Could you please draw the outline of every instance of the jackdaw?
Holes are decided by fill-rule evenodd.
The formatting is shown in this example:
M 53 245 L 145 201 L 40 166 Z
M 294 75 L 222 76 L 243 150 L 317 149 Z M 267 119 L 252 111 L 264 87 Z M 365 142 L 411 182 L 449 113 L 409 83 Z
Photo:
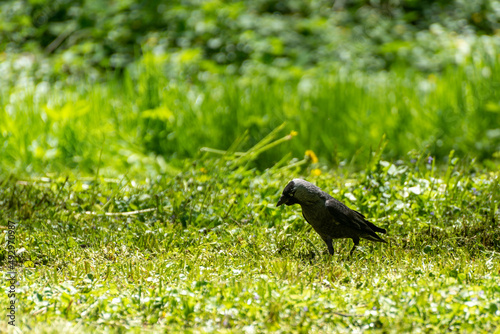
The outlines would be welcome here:
M 354 245 L 350 252 L 351 256 L 359 242 L 361 237 L 370 241 L 388 243 L 378 236 L 375 232 L 386 233 L 386 229 L 380 228 L 366 220 L 364 215 L 348 207 L 311 183 L 301 179 L 294 179 L 286 185 L 276 206 L 278 207 L 284 204 L 288 206 L 295 204 L 299 204 L 302 209 L 302 213 L 305 220 L 309 223 L 325 242 L 331 255 L 335 254 L 331 240 L 341 238 L 352 238 Z

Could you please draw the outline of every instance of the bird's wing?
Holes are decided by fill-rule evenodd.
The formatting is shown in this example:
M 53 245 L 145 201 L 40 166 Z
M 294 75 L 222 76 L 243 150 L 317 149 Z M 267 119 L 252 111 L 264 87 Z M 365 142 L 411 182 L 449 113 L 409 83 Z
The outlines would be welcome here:
M 326 207 L 335 220 L 345 226 L 347 226 L 359 230 L 363 230 L 362 226 L 360 226 L 359 221 L 363 222 L 363 219 L 358 220 L 353 218 L 355 218 L 353 213 L 359 214 L 363 218 L 365 217 L 357 211 L 352 210 L 342 203 L 332 198 L 325 202 Z
M 366 219 L 366 217 L 364 215 L 357 211 L 352 209 L 349 209 L 352 211 L 361 217 L 361 218 Z
M 378 236 L 375 232 L 386 233 L 386 230 L 378 227 L 372 223 L 366 220 L 363 215 L 356 211 L 349 208 L 344 204 L 337 200 L 332 198 L 325 203 L 328 210 L 335 220 L 345 226 L 353 228 L 363 232 L 375 238 L 375 241 L 379 241 L 386 242 Z

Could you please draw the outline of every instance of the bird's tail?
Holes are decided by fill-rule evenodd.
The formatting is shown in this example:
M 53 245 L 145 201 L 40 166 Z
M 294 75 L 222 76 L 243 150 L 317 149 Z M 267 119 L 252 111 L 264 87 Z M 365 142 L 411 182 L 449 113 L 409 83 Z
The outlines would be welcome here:
M 370 233 L 368 234 L 364 234 L 366 235 L 362 236 L 363 238 L 371 241 L 378 242 L 387 243 L 387 241 L 383 239 L 374 233 Z
M 365 239 L 370 240 L 375 242 L 379 242 L 388 243 L 374 232 L 377 232 L 386 234 L 387 231 L 385 229 L 378 227 L 374 224 L 366 220 L 364 220 L 364 222 L 370 229 L 366 235 L 364 237 Z
M 364 222 L 375 232 L 377 232 L 385 234 L 388 232 L 385 229 L 378 227 L 374 224 L 366 220 Z

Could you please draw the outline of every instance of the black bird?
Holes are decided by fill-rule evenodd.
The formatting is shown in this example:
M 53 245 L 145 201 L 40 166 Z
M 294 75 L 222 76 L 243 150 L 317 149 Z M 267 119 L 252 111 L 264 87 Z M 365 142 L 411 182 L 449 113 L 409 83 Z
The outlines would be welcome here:
M 361 237 L 370 241 L 388 243 L 378 236 L 375 232 L 386 233 L 386 230 L 378 227 L 372 223 L 366 220 L 364 215 L 348 207 L 311 183 L 301 179 L 294 179 L 286 185 L 276 207 L 278 207 L 283 204 L 289 205 L 298 204 L 302 207 L 302 213 L 305 219 L 314 229 L 326 243 L 329 252 L 332 256 L 334 253 L 332 242 L 333 239 L 344 238 L 352 238 L 354 245 L 350 252 L 351 256 L 359 242 Z

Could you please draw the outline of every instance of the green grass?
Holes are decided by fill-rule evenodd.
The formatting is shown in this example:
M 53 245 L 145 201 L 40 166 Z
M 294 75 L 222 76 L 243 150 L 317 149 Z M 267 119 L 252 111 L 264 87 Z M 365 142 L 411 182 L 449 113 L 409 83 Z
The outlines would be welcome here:
M 453 16 L 418 33 L 414 18 L 393 11 L 391 21 L 380 21 L 377 6 L 356 11 L 355 22 L 312 20 L 300 15 L 263 15 L 257 34 L 249 34 L 244 7 L 227 5 L 237 25 L 225 22 L 238 33 L 226 35 L 229 55 L 236 44 L 248 53 L 231 65 L 217 65 L 214 57 L 225 56 L 208 45 L 215 40 L 203 30 L 213 26 L 212 18 L 226 15 L 217 1 L 200 3 L 201 11 L 182 11 L 170 28 L 180 27 L 182 35 L 151 36 L 142 42 L 142 49 L 123 71 L 97 74 L 96 61 L 108 69 L 106 52 L 98 40 L 139 42 L 124 30 L 101 34 L 84 22 L 85 28 L 61 36 L 59 20 L 52 30 L 43 25 L 3 40 L 16 43 L 30 54 L 0 53 L 0 230 L 5 238 L 0 257 L 6 291 L 9 266 L 9 221 L 16 223 L 15 245 L 18 279 L 16 287 L 16 329 L 0 316 L 0 332 L 46 333 L 201 332 L 232 333 L 291 332 L 348 333 L 370 332 L 391 333 L 421 332 L 500 333 L 500 172 L 500 61 L 493 36 L 454 35 L 450 26 L 473 28 Z M 352 258 L 347 258 L 352 240 L 335 241 L 335 256 L 328 255 L 324 243 L 303 219 L 299 207 L 275 208 L 280 193 L 289 180 L 300 176 L 311 181 L 388 231 L 386 245 L 363 241 Z M 48 41 L 75 43 L 75 48 L 30 53 Z M 477 24 L 488 17 L 471 7 L 454 12 Z M 32 21 L 17 13 L 11 27 L 29 28 Z M 27 43 L 32 33 L 59 37 Z M 5 310 L 10 301 L 8 293 L 1 293 L 0 306 Z M 420 19 L 434 23 L 434 9 Z M 91 32 L 96 44 L 82 36 Z M 206 41 L 210 54 L 201 54 Z M 268 54 L 266 43 L 277 52 Z M 190 41 L 195 44 L 171 50 Z
M 17 223 L 16 244 L 19 277 L 17 323 L 20 329 L 36 333 L 71 332 L 353 332 L 499 332 L 500 317 L 500 246 L 499 211 L 500 193 L 498 163 L 500 148 L 500 69 L 498 59 L 480 60 L 430 76 L 395 69 L 388 73 L 349 73 L 291 69 L 288 76 L 238 76 L 201 73 L 199 77 L 165 76 L 162 59 L 147 54 L 121 77 L 111 76 L 103 82 L 34 82 L 27 78 L 16 85 L 0 85 L 0 222 L 6 227 L 9 220 Z M 388 246 L 363 242 L 352 258 L 347 258 L 351 240 L 336 241 L 334 257 L 327 255 L 325 245 L 304 221 L 298 207 L 274 208 L 280 192 L 290 179 L 303 176 L 388 230 Z M 7 251 L 1 248 L 2 270 L 7 271 Z M 4 318 L 0 318 L 0 331 L 12 330 Z M 8 303 L 7 294 L 0 294 L 0 306 Z
M 340 70 L 298 70 L 286 76 L 238 76 L 202 73 L 198 78 L 166 75 L 163 59 L 147 54 L 137 65 L 119 78 L 112 76 L 103 82 L 84 81 L 57 83 L 22 81 L 17 85 L 3 85 L 0 89 L 0 171 L 26 175 L 45 175 L 49 172 L 94 175 L 99 167 L 102 175 L 111 176 L 127 172 L 130 177 L 139 178 L 165 173 L 175 174 L 183 159 L 199 159 L 201 146 L 225 150 L 247 131 L 247 136 L 241 148 L 246 150 L 286 120 L 286 132 L 297 131 L 299 136 L 290 143 L 265 152 L 255 163 L 260 170 L 271 166 L 288 153 L 300 159 L 306 150 L 314 150 L 321 160 L 334 166 L 354 159 L 363 163 L 369 156 L 370 151 L 385 134 L 389 141 L 385 154 L 387 159 L 395 160 L 405 156 L 410 150 L 427 151 L 442 164 L 452 149 L 460 156 L 471 155 L 493 168 L 500 148 L 500 68 L 498 59 L 483 59 L 428 76 L 408 71 L 396 70 L 386 73 L 346 73 Z
M 272 135 L 243 155 L 228 153 L 219 159 L 206 159 L 193 166 L 187 162 L 176 177 L 162 176 L 148 180 L 61 177 L 21 179 L 12 177 L 3 180 L 0 187 L 0 221 L 14 220 L 17 224 L 16 243 L 19 276 L 17 323 L 20 329 L 36 333 L 73 332 L 279 332 L 433 332 L 490 333 L 500 331 L 500 231 L 498 227 L 500 194 L 499 173 L 484 171 L 469 160 L 450 157 L 448 166 L 436 167 L 427 154 L 413 155 L 399 165 L 380 160 L 382 148 L 376 151 L 362 172 L 353 172 L 348 168 L 328 169 L 308 160 L 281 164 L 262 172 L 246 167 L 256 154 L 277 142 Z M 302 219 L 299 207 L 274 208 L 281 190 L 290 179 L 299 176 L 307 178 L 350 206 L 363 212 L 371 221 L 388 230 L 387 246 L 363 241 L 353 257 L 347 258 L 352 241 L 344 240 L 333 243 L 337 254 L 329 256 L 322 241 Z M 0 294 L 0 305 L 8 305 L 7 294 Z M 10 329 L 3 317 L 0 322 L 2 332 Z M 145 211 L 128 215 L 113 215 L 139 210 Z M 7 260 L 3 247 L 0 256 Z

